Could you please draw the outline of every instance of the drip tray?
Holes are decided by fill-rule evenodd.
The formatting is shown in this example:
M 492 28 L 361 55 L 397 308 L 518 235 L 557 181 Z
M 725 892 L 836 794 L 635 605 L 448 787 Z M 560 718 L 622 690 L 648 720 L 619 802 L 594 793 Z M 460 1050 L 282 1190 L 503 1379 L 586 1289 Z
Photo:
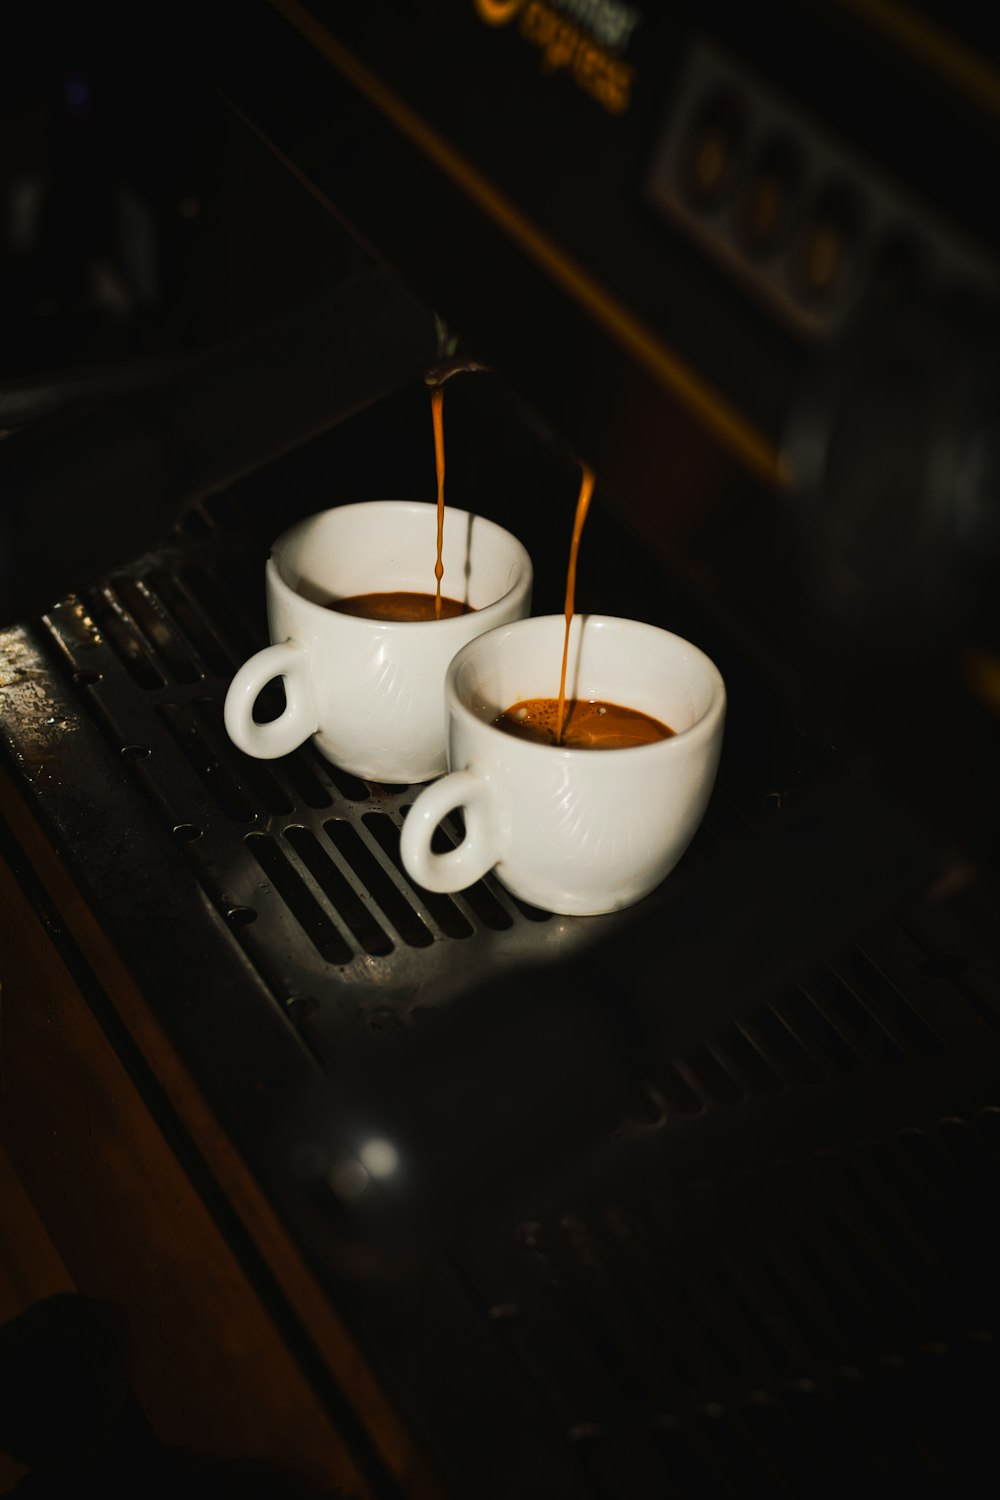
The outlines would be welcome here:
M 354 1027 L 360 1007 L 375 1027 L 397 1024 L 408 1007 L 438 1005 L 501 967 L 563 958 L 610 930 L 617 918 L 567 919 L 522 904 L 490 876 L 455 896 L 430 893 L 408 879 L 399 852 L 401 822 L 421 788 L 365 782 L 334 767 L 309 744 L 278 761 L 254 761 L 233 746 L 224 730 L 222 703 L 238 664 L 268 641 L 260 618 L 263 555 L 236 555 L 220 527 L 192 547 L 173 546 L 140 561 L 130 575 L 111 578 L 100 587 L 53 610 L 46 622 L 86 699 L 90 716 L 101 724 L 183 851 L 199 882 L 273 992 L 299 1023 L 312 1019 L 309 1038 L 320 1053 L 343 1038 L 324 1034 L 323 1024 L 349 1013 Z M 439 849 L 454 846 L 463 836 L 459 815 L 438 830 Z M 188 522 L 201 530 L 206 517 L 199 513 Z
M 332 767 L 309 747 L 267 764 L 244 757 L 226 738 L 221 709 L 232 673 L 267 640 L 262 569 L 270 540 L 287 525 L 324 504 L 412 492 L 403 473 L 427 424 L 422 390 L 413 427 L 386 434 L 364 418 L 193 508 L 163 546 L 30 626 L 0 634 L 0 728 L 11 768 L 168 1032 L 285 1218 L 400 1409 L 435 1458 L 450 1494 L 624 1500 L 647 1495 L 837 1494 L 866 1477 L 921 1493 L 973 1493 L 969 1480 L 990 1460 L 1000 1318 L 987 1214 L 1000 1162 L 1000 990 L 995 893 L 978 880 L 913 920 L 868 933 L 677 1055 L 653 1059 L 624 1118 L 572 1188 L 557 1182 L 485 1209 L 410 1280 L 344 1284 L 326 1255 L 324 1204 L 306 1206 L 274 1144 L 306 1093 L 335 1087 L 363 1057 L 500 969 L 569 958 L 631 916 L 564 919 L 522 905 L 490 877 L 455 897 L 434 896 L 409 882 L 399 864 L 399 830 L 417 789 L 365 783 Z M 734 692 L 723 772 L 705 822 L 671 882 L 706 867 L 782 813 L 805 737 L 780 756 L 745 709 L 763 698 L 709 648 Z M 617 555 L 596 514 L 588 540 L 604 568 L 601 607 L 686 630 L 659 570 Z M 508 516 L 513 475 L 501 472 L 478 508 L 507 518 L 541 569 L 549 542 L 530 527 L 549 523 L 538 493 Z M 568 483 L 550 554 L 561 573 L 574 488 Z
M 7 656 L 22 658 L 22 682 L 10 681 L 0 711 L 14 758 L 34 781 L 33 762 L 60 762 L 59 786 L 36 782 L 34 793 L 108 929 L 133 964 L 147 962 L 127 887 L 109 894 L 98 847 L 81 842 L 64 825 L 64 804 L 104 798 L 112 818 L 123 793 L 108 786 L 122 777 L 146 808 L 133 828 L 130 853 L 138 868 L 156 865 L 165 839 L 193 876 L 201 893 L 324 1072 L 332 1076 L 352 1055 L 503 970 L 569 958 L 641 911 L 591 918 L 559 917 L 517 901 L 492 875 L 454 895 L 433 894 L 412 883 L 403 869 L 399 852 L 401 824 L 420 787 L 374 784 L 335 768 L 310 744 L 276 761 L 253 760 L 231 744 L 222 722 L 225 695 L 237 667 L 268 642 L 263 570 L 271 540 L 287 526 L 324 505 L 412 492 L 412 458 L 427 435 L 426 393 L 409 391 L 189 509 L 162 546 L 58 605 L 39 623 L 3 637 Z M 524 533 L 533 557 L 550 560 L 555 574 L 565 563 L 560 514 L 549 508 L 554 540 Z M 177 951 L 173 984 L 225 988 L 225 971 L 187 968 Z M 35 690 L 47 675 L 47 713 L 18 695 L 28 677 Z M 261 698 L 261 711 L 275 716 L 282 707 L 281 685 L 271 684 Z M 441 850 L 462 838 L 459 814 L 436 834 Z M 554 479 L 534 453 L 535 504 Z M 503 480 L 496 495 L 480 494 L 483 513 L 503 514 Z M 460 473 L 462 420 L 456 416 L 451 469 Z M 569 513 L 576 484 L 559 470 Z

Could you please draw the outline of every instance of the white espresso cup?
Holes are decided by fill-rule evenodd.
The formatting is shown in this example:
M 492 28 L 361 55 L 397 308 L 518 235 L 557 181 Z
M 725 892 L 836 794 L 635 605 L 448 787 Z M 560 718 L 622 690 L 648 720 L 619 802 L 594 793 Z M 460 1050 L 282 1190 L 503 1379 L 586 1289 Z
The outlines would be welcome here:
M 492 720 L 520 700 L 557 697 L 565 624 L 563 616 L 534 617 L 498 628 L 463 647 L 446 674 L 450 774 L 420 792 L 403 825 L 401 852 L 406 871 L 419 884 L 436 893 L 464 889 L 491 870 L 516 897 L 559 914 L 590 915 L 625 908 L 652 891 L 677 863 L 700 824 L 712 791 L 722 745 L 726 695 L 720 672 L 702 651 L 677 635 L 634 620 L 579 614 L 572 621 L 567 676 L 567 698 L 613 703 L 649 714 L 675 731 L 672 737 L 647 744 L 614 749 L 569 748 L 529 741 L 497 728 Z M 431 839 L 441 819 L 460 807 L 466 835 L 457 849 L 433 853 Z
M 383 621 L 342 614 L 327 606 L 338 600 L 369 592 L 434 592 L 437 549 L 437 507 L 433 504 L 399 499 L 345 505 L 316 514 L 292 526 L 273 544 L 264 574 L 271 645 L 256 653 L 238 670 L 227 692 L 224 715 L 228 735 L 242 751 L 264 760 L 286 755 L 310 738 L 329 761 L 361 777 L 397 783 L 424 782 L 446 771 L 447 721 L 444 706 L 444 679 L 449 664 L 460 648 L 480 634 L 529 613 L 533 570 L 528 552 L 515 537 L 488 519 L 446 506 L 444 515 L 442 594 L 472 605 L 471 613 L 423 621 Z M 254 720 L 254 706 L 261 690 L 277 676 L 283 679 L 287 706 L 269 723 Z

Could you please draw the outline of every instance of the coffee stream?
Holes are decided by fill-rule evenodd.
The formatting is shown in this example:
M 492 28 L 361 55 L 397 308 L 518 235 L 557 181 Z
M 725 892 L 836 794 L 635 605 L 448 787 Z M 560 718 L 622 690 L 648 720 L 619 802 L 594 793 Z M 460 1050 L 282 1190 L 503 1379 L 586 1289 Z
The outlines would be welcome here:
M 516 737 L 539 743 L 582 749 L 621 749 L 651 743 L 674 736 L 674 731 L 660 721 L 640 711 L 603 701 L 566 700 L 566 681 L 571 624 L 575 609 L 575 586 L 579 546 L 595 483 L 594 472 L 584 465 L 574 521 L 567 575 L 565 599 L 565 627 L 558 699 L 547 698 L 522 700 L 510 706 L 493 721 L 496 727 Z
M 584 464 L 571 541 L 565 596 L 565 626 L 558 699 L 534 699 L 517 702 L 493 720 L 497 727 L 508 733 L 538 742 L 580 748 L 623 748 L 671 737 L 674 731 L 656 719 L 637 710 L 602 701 L 566 701 L 566 681 L 571 624 L 575 610 L 575 584 L 580 543 L 595 484 L 594 472 Z M 445 461 L 443 422 L 443 384 L 432 390 L 432 413 L 437 481 L 437 553 L 435 567 L 436 590 L 434 595 L 408 591 L 372 592 L 332 601 L 328 607 L 337 612 L 376 620 L 421 621 L 455 617 L 472 611 L 472 605 L 442 595 Z
M 432 411 L 437 481 L 437 554 L 435 568 L 436 587 L 435 606 L 435 618 L 440 618 L 442 613 L 441 583 L 443 575 L 444 488 L 445 470 L 445 462 L 443 420 L 443 408 L 444 388 L 442 384 L 432 391 Z
M 472 605 L 447 597 L 442 594 L 443 560 L 445 453 L 444 447 L 443 410 L 444 387 L 440 385 L 432 390 L 432 414 L 437 480 L 437 551 L 435 569 L 436 589 L 434 595 L 408 591 L 376 592 L 356 595 L 331 602 L 328 607 L 337 612 L 369 619 L 413 622 L 451 618 L 473 612 Z
M 595 480 L 594 472 L 584 465 L 582 469 L 582 480 L 576 508 L 567 574 L 565 601 L 565 630 L 561 669 L 555 744 L 562 744 L 565 706 L 565 688 L 571 624 L 575 606 L 575 588 L 578 552 L 583 528 L 588 513 Z

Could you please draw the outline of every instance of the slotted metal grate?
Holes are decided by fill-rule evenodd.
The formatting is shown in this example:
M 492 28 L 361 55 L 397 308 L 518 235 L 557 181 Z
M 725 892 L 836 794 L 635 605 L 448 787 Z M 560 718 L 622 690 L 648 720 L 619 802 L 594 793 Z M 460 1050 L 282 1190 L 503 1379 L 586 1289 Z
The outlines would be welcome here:
M 83 596 L 53 610 L 48 622 L 95 717 L 124 756 L 152 803 L 183 846 L 194 871 L 253 959 L 282 998 L 312 996 L 311 1031 L 322 1030 L 324 996 L 350 988 L 378 1001 L 434 1003 L 456 992 L 481 965 L 525 962 L 541 943 L 557 957 L 595 936 L 593 924 L 558 921 L 515 900 L 490 877 L 455 897 L 431 894 L 411 883 L 400 862 L 398 832 L 416 789 L 369 784 L 328 764 L 309 745 L 277 762 L 254 761 L 228 742 L 221 709 L 231 675 L 244 657 L 267 642 L 262 600 L 263 535 L 234 496 L 187 516 L 182 539 Z
M 494 1332 L 495 1346 L 531 1388 L 596 1495 L 724 1493 L 757 1481 L 782 1494 L 834 1494 L 842 1484 L 875 1473 L 954 1485 L 970 1480 L 991 1441 L 992 1423 L 980 1425 L 997 1393 L 996 1341 L 998 1300 L 989 1231 L 1000 1155 L 1000 1110 L 989 1107 L 969 1119 L 943 1118 L 927 1129 L 913 1127 L 722 1181 L 697 1180 L 674 1192 L 666 1186 L 520 1223 L 498 1257 L 495 1245 L 469 1247 L 458 1274 Z
M 1000 1168 L 1000 969 L 994 907 L 975 882 L 916 922 L 871 933 L 695 1045 L 650 1068 L 612 1139 L 595 1155 L 592 1176 L 571 1194 L 553 1186 L 464 1228 L 415 1285 L 351 1289 L 345 1309 L 388 1386 L 433 1451 L 456 1496 L 676 1497 L 737 1494 L 834 1495 L 863 1479 L 945 1494 L 965 1494 L 988 1450 L 1000 1380 L 998 1298 L 989 1216 Z M 199 1014 L 177 1007 L 210 1077 L 225 1053 L 227 1087 L 277 1098 L 318 1074 L 335 1084 L 361 1052 L 398 1038 L 431 1008 L 461 1000 L 484 975 L 542 959 L 556 964 L 612 930 L 615 919 L 563 920 L 518 904 L 491 878 L 453 898 L 420 891 L 401 870 L 398 834 L 415 789 L 366 783 L 329 765 L 309 747 L 268 764 L 243 757 L 226 738 L 220 708 L 234 669 L 266 640 L 262 572 L 268 541 L 293 518 L 326 503 L 390 493 L 384 471 L 369 476 L 349 455 L 370 447 L 372 427 L 354 440 L 349 429 L 197 506 L 157 552 L 55 610 L 21 642 L 26 683 L 3 727 L 42 814 L 62 818 L 75 868 L 98 885 L 98 832 L 83 814 L 96 741 L 148 815 L 121 834 L 109 899 L 122 904 L 146 881 L 154 922 L 166 910 L 177 864 L 207 900 L 202 926 L 225 924 L 227 965 L 197 972 Z M 694 872 L 783 813 L 784 771 L 732 763 L 685 863 Z M 228 999 L 236 954 L 260 982 L 268 1017 Z M 256 1112 L 241 1100 L 247 1153 L 254 1160 Z M 657 619 L 662 599 L 636 591 L 635 613 Z M 57 734 L 71 699 L 79 716 L 70 742 Z M 192 920 L 184 935 L 201 964 L 203 932 Z M 47 661 L 54 686 L 32 697 Z M 669 1005 L 669 955 L 664 955 L 664 1003 Z M 339 474 L 334 495 L 316 477 Z

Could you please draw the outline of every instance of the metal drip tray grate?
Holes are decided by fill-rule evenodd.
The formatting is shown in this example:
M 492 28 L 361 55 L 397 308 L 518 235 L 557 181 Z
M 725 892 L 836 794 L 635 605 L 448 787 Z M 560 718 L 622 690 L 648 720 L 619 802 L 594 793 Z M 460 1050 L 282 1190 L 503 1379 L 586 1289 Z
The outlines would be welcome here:
M 946 1483 L 969 1482 L 989 1436 L 982 1419 L 995 1386 L 996 1295 L 981 1295 L 991 1280 L 986 1224 L 997 1167 L 997 1111 L 987 1109 L 971 1122 L 953 1119 L 877 1142 L 719 1185 L 703 1182 L 677 1193 L 663 1187 L 638 1199 L 520 1224 L 493 1285 L 478 1283 L 472 1293 L 488 1311 L 498 1344 L 563 1432 L 576 1461 L 599 1493 L 627 1497 L 655 1478 L 669 1494 L 730 1493 L 729 1487 L 756 1483 L 780 1494 L 835 1494 L 851 1478 L 880 1468 L 914 1477 L 930 1466 Z
M 222 722 L 225 693 L 239 665 L 268 642 L 263 571 L 270 543 L 286 526 L 328 504 L 414 492 L 414 458 L 429 441 L 426 391 L 408 390 L 188 510 L 159 548 L 55 607 L 22 636 L 28 674 L 37 680 L 55 658 L 48 722 L 73 719 L 72 740 L 35 724 L 31 705 L 11 697 L 4 712 L 9 746 L 30 775 L 32 758 L 54 755 L 62 762 L 61 784 L 71 804 L 88 797 L 86 775 L 99 776 L 110 808 L 116 803 L 107 783 L 122 771 L 150 814 L 130 840 L 138 865 L 155 864 L 157 841 L 167 836 L 219 918 L 321 1065 L 335 1071 L 366 1028 L 380 1037 L 506 968 L 564 960 L 607 935 L 633 914 L 583 919 L 557 917 L 518 901 L 491 875 L 455 895 L 437 895 L 414 885 L 402 868 L 399 849 L 401 825 L 419 788 L 369 783 L 330 765 L 310 744 L 276 761 L 254 760 L 231 744 Z M 483 513 L 502 514 L 529 546 L 538 581 L 561 576 L 576 478 L 537 441 L 514 429 L 504 408 L 498 433 L 474 434 L 465 446 L 477 454 L 474 483 Z M 733 835 L 733 816 L 718 803 L 685 860 L 691 870 Z M 510 513 L 511 477 L 499 463 L 484 477 L 477 453 L 510 448 L 506 464 L 520 476 L 517 514 Z M 455 417 L 448 467 L 462 495 L 463 422 Z M 70 849 L 86 885 L 97 875 L 96 849 Z M 656 617 L 648 575 L 645 592 L 628 593 L 639 614 Z M 41 809 L 61 824 L 54 787 L 38 788 Z M 261 697 L 264 712 L 281 710 L 281 686 L 273 683 Z M 98 735 L 106 755 L 88 753 L 86 774 L 75 752 Z M 461 836 L 455 816 L 437 832 L 442 847 Z M 545 501 L 563 488 L 565 513 Z M 210 987 L 224 979 L 201 971 L 198 981 Z M 613 588 L 622 575 L 616 568 L 603 579 Z
M 1000 1316 L 988 1218 L 1000 1168 L 1000 965 L 993 895 L 974 883 L 912 924 L 868 933 L 695 1045 L 650 1064 L 612 1138 L 593 1154 L 578 1190 L 551 1184 L 506 1207 L 487 1205 L 412 1282 L 342 1287 L 334 1270 L 327 1283 L 391 1393 L 432 1452 L 453 1495 L 589 1499 L 742 1494 L 838 1495 L 859 1478 L 887 1479 L 919 1493 L 971 1493 L 977 1464 L 990 1456 Z M 4 641 L 9 670 L 0 687 L 0 719 L 9 752 L 85 888 L 244 1149 L 316 1265 L 328 1248 L 272 1160 L 273 1140 L 304 1089 L 334 1089 L 360 1058 L 498 970 L 565 960 L 613 930 L 619 918 L 561 919 L 519 904 L 492 878 L 449 898 L 413 886 L 399 866 L 399 832 L 415 789 L 371 784 L 340 772 L 307 747 L 277 762 L 255 762 L 233 748 L 222 726 L 222 700 L 236 667 L 266 641 L 262 571 L 268 543 L 287 523 L 325 504 L 406 492 L 413 433 L 376 413 L 196 507 L 162 548 Z M 677 878 L 703 867 L 781 814 L 788 775 L 732 761 Z M 677 625 L 649 577 L 653 593 L 632 593 L 636 615 Z M 531 498 L 511 524 L 539 560 L 544 550 L 529 532 Z M 607 535 L 599 539 L 610 570 L 618 567 Z
M 221 705 L 239 661 L 267 642 L 261 619 L 262 553 L 234 553 L 234 538 L 245 546 L 246 516 L 231 531 L 198 516 L 193 552 L 174 546 L 138 563 L 134 571 L 53 610 L 47 622 L 86 698 L 90 714 L 101 724 L 184 851 L 198 879 L 278 997 L 293 1004 L 299 1019 L 340 1014 L 344 1008 L 324 1005 L 333 994 L 376 1006 L 433 1005 L 456 994 L 489 968 L 564 955 L 589 941 L 609 924 L 558 919 L 514 899 L 490 876 L 454 897 L 429 893 L 408 880 L 398 853 L 402 820 L 419 788 L 373 784 L 338 770 L 308 746 L 276 762 L 255 761 L 233 747 L 224 730 Z M 311 1038 L 318 1047 L 333 1039 L 314 1023 Z M 452 842 L 462 835 L 452 820 Z
M 303 451 L 190 509 L 164 546 L 51 610 L 43 626 L 82 697 L 87 722 L 99 726 L 183 854 L 197 880 L 276 998 L 291 1011 L 320 1061 L 332 1064 L 364 1015 L 378 1028 L 398 1027 L 422 1007 L 438 1006 L 503 968 L 563 959 L 612 932 L 620 917 L 578 919 L 553 916 L 516 900 L 491 875 L 456 895 L 436 895 L 413 884 L 402 868 L 398 844 L 403 818 L 420 788 L 370 783 L 334 767 L 309 744 L 275 762 L 249 758 L 230 742 L 222 722 L 225 693 L 238 666 L 267 642 L 263 571 L 270 541 L 290 523 L 326 503 L 377 497 L 406 491 L 412 452 L 419 451 L 409 393 L 392 407 L 352 421 Z M 691 870 L 720 840 L 715 811 L 685 860 Z M 388 448 L 405 456 L 400 473 L 370 472 L 371 452 Z M 528 550 L 561 571 L 566 543 L 560 534 L 558 550 L 536 538 Z M 261 710 L 277 714 L 282 704 L 280 684 L 271 684 L 262 696 Z M 437 832 L 443 849 L 461 833 L 454 819 Z M 420 432 L 426 424 L 426 396 L 416 392 Z M 337 492 L 331 495 L 326 475 L 337 475 Z M 554 509 L 548 525 L 561 534 Z

